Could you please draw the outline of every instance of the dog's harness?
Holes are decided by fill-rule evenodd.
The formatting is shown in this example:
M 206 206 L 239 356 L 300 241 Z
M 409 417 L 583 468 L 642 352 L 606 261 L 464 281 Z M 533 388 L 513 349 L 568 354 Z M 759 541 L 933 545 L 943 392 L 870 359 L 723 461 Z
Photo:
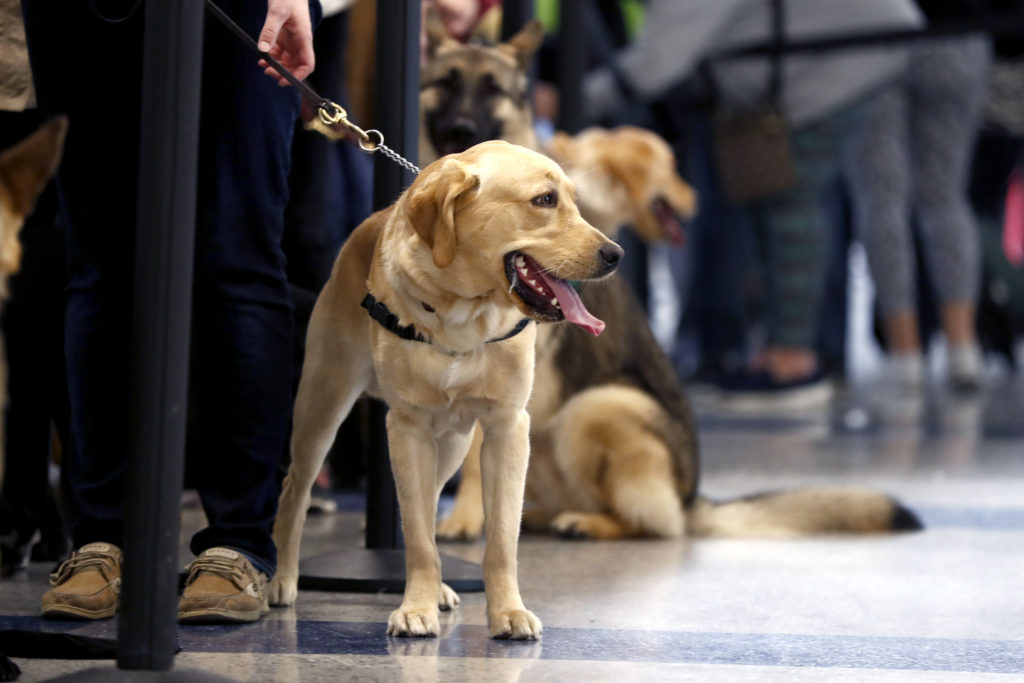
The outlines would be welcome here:
M 397 315 L 391 312 L 383 302 L 379 301 L 371 294 L 367 293 L 361 304 L 368 312 L 371 317 L 386 329 L 404 340 L 423 342 L 423 343 L 433 343 L 421 333 L 412 325 L 401 325 Z M 489 340 L 485 343 L 495 343 L 507 340 L 521 333 L 532 321 L 528 318 L 522 318 L 511 331 L 500 337 Z

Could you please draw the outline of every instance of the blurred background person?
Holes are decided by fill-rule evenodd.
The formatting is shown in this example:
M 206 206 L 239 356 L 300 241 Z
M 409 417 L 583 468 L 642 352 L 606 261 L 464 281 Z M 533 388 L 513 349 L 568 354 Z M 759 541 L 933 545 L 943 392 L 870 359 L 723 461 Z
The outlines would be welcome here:
M 923 383 L 924 367 L 918 320 L 917 268 L 912 226 L 916 217 L 926 269 L 938 305 L 941 326 L 947 342 L 949 375 L 955 389 L 977 389 L 981 378 L 982 360 L 975 332 L 975 316 L 980 278 L 979 229 L 966 195 L 972 155 L 988 87 L 991 47 L 988 37 L 979 33 L 912 41 L 907 71 L 882 91 L 866 106 L 864 123 L 851 149 L 848 177 L 857 231 L 866 251 L 881 314 L 882 329 L 888 355 L 888 374 L 905 386 L 918 387 Z M 984 14 L 983 3 L 970 1 L 916 0 L 930 22 L 949 22 L 978 18 Z
M 820 403 L 831 394 L 819 365 L 817 346 L 826 263 L 833 224 L 824 200 L 837 175 L 842 151 L 857 129 L 866 104 L 905 70 L 906 56 L 903 47 L 874 47 L 783 55 L 777 106 L 788 128 L 795 182 L 789 190 L 736 207 L 741 218 L 705 226 L 707 231 L 718 233 L 715 240 L 698 240 L 691 305 L 701 307 L 702 292 L 719 272 L 729 272 L 729 279 L 718 278 L 713 296 L 743 302 L 748 278 L 736 273 L 759 272 L 764 339 L 742 352 L 743 361 L 739 368 L 723 368 L 713 378 L 725 396 L 738 401 Z M 611 115 L 622 103 L 638 98 L 653 102 L 689 78 L 696 92 L 706 91 L 707 80 L 694 79 L 701 61 L 709 58 L 717 109 L 752 110 L 770 103 L 771 61 L 767 56 L 715 61 L 716 54 L 737 46 L 772 39 L 773 3 L 763 0 L 653 0 L 648 4 L 644 26 L 639 38 L 605 65 L 589 74 L 584 83 L 587 111 L 596 118 Z M 908 29 L 921 25 L 921 15 L 911 0 L 787 0 L 781 4 L 783 41 L 884 29 Z M 749 228 L 757 237 L 750 249 L 733 248 Z M 703 201 L 715 191 L 692 175 Z M 709 138 L 707 126 L 688 140 L 698 146 Z M 721 182 L 712 171 L 703 180 L 707 183 Z M 755 262 L 737 264 L 748 255 Z M 706 348 L 701 352 L 716 353 L 722 349 Z

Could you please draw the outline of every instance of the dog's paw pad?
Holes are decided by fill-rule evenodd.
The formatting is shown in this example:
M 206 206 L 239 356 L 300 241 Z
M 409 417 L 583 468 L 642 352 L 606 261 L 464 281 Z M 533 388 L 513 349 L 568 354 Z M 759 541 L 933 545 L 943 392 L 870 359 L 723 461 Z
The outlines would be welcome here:
M 273 606 L 289 606 L 295 603 L 297 596 L 297 580 L 284 577 L 275 577 L 269 584 L 267 588 L 267 595 L 269 604 Z
M 439 621 L 436 609 L 429 610 L 407 609 L 401 607 L 390 614 L 386 635 L 405 637 L 426 637 L 437 636 L 439 632 Z
M 439 599 L 439 609 L 443 611 L 447 611 L 452 609 L 460 603 L 460 599 L 457 593 L 446 584 L 442 583 L 441 585 Z
M 531 640 L 539 638 L 542 634 L 542 623 L 531 611 L 524 609 L 503 611 L 489 620 L 491 637 L 500 639 Z

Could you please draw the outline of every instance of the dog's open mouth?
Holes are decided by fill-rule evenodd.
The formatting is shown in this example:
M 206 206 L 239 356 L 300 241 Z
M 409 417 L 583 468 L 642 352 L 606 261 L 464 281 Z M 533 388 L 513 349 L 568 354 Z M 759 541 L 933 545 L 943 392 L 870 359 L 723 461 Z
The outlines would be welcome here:
M 657 219 L 661 228 L 664 237 L 670 242 L 681 246 L 685 240 L 685 233 L 683 227 L 683 222 L 672 207 L 664 197 L 657 197 L 651 201 L 650 209 Z
M 512 289 L 530 310 L 531 317 L 542 321 L 553 322 L 567 320 L 597 337 L 603 330 L 606 324 L 594 316 L 587 310 L 576 291 L 570 283 L 546 272 L 533 258 L 521 252 L 511 252 L 505 256 L 505 264 L 506 274 Z

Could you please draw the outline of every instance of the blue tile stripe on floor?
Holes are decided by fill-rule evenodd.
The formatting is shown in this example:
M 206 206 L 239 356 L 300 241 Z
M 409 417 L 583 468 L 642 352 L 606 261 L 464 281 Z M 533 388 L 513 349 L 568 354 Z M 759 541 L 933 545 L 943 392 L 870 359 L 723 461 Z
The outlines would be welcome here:
M 950 527 L 995 530 L 1015 530 L 1024 529 L 1024 509 L 1012 508 L 975 508 L 909 505 L 911 509 L 917 514 L 927 528 Z
M 540 642 L 493 641 L 484 626 L 458 625 L 444 629 L 439 639 L 403 639 L 386 637 L 384 623 L 269 620 L 245 626 L 196 626 L 179 628 L 179 641 L 184 652 L 226 653 L 441 656 L 446 657 L 513 658 L 585 661 L 600 661 L 903 670 L 1024 674 L 1024 640 L 945 639 L 939 638 L 625 630 L 548 627 Z M 43 621 L 35 617 L 0 616 L 0 627 L 110 637 L 116 633 L 114 622 L 76 624 Z

